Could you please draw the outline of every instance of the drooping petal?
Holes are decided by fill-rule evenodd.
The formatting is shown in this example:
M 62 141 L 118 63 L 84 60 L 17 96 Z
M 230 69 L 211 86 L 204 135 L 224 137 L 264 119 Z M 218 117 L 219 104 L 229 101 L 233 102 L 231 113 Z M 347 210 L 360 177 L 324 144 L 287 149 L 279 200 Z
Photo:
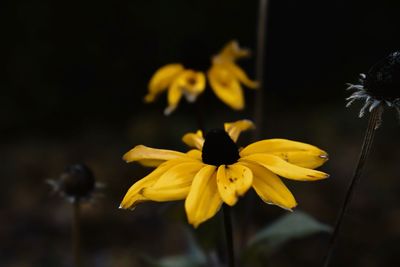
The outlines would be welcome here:
M 197 161 L 191 161 L 189 162 L 183 162 L 171 168 L 161 176 L 153 186 L 155 188 L 164 188 L 182 186 L 186 185 L 190 185 L 194 177 L 199 170 L 204 167 L 204 163 Z
M 291 164 L 277 156 L 269 154 L 255 154 L 246 156 L 239 159 L 239 161 L 249 162 L 258 164 L 268 169 L 274 173 L 280 176 L 290 179 L 304 181 L 313 181 L 327 178 L 330 176 L 323 172 L 305 168 L 301 167 Z
M 249 88 L 254 89 L 258 88 L 259 86 L 258 82 L 251 80 L 243 70 L 239 66 L 232 62 L 225 62 L 227 63 L 222 63 L 222 66 L 228 70 L 242 83 Z
M 239 136 L 241 132 L 254 128 L 254 124 L 249 120 L 240 120 L 239 121 L 228 123 L 226 123 L 224 124 L 224 128 L 225 130 L 234 142 L 237 142 Z
M 187 216 L 189 223 L 196 227 L 203 222 L 209 219 L 215 215 L 221 206 L 222 200 L 220 196 L 217 188 L 216 175 L 216 167 L 211 165 L 206 165 L 195 176 L 188 195 L 185 202 L 185 208 Z
M 180 164 L 176 165 L 172 167 L 159 177 L 155 183 L 151 187 L 147 187 L 143 189 L 142 194 L 145 198 L 155 201 L 169 201 L 180 200 L 185 198 L 189 192 L 193 180 L 196 173 L 205 165 L 198 161 L 193 161 L 191 162 L 184 162 Z
M 180 82 L 179 78 L 176 78 L 171 84 L 169 87 L 168 92 L 168 98 L 167 96 L 168 102 L 168 107 L 164 110 L 164 114 L 166 115 L 170 115 L 177 107 L 179 102 L 182 97 L 183 93 L 182 91 L 182 87 L 180 86 Z
M 162 164 L 149 174 L 132 185 L 127 192 L 124 197 L 120 205 L 120 208 L 128 209 L 129 208 L 134 209 L 135 205 L 141 202 L 146 201 L 146 198 L 141 194 L 144 188 L 152 186 L 163 174 L 176 164 L 180 162 L 179 160 L 172 160 L 166 162 Z
M 221 197 L 226 204 L 233 206 L 237 201 L 239 196 L 244 195 L 247 190 L 251 187 L 253 179 L 253 175 L 250 169 L 238 163 L 230 165 L 222 165 L 218 167 L 217 176 L 217 180 L 218 190 Z
M 191 158 L 195 159 L 196 160 L 202 161 L 202 153 L 201 151 L 196 149 L 193 149 L 189 151 L 185 154 L 187 155 Z
M 212 89 L 219 99 L 232 108 L 236 110 L 240 110 L 244 108 L 244 99 L 242 89 L 238 80 L 229 72 L 226 69 L 222 68 L 215 63 L 208 72 L 208 78 Z
M 328 159 L 328 154 L 324 151 L 315 146 L 300 142 L 283 139 L 268 139 L 253 143 L 241 150 L 240 155 L 243 156 L 247 156 L 252 154 L 261 153 L 275 154 L 279 155 L 279 153 L 292 152 L 300 152 L 298 151 L 311 152 L 320 155 L 322 159 Z
M 253 174 L 253 188 L 263 201 L 269 204 L 273 204 L 289 210 L 293 209 L 297 204 L 295 198 L 278 176 L 267 169 L 257 164 L 246 163 L 245 165 L 250 168 Z
M 215 58 L 219 58 L 219 60 L 224 62 L 228 61 L 234 61 L 241 58 L 246 57 L 250 55 L 250 50 L 241 48 L 236 40 L 232 40 L 226 44 L 220 52 Z
M 183 65 L 179 64 L 168 64 L 158 69 L 152 77 L 149 83 L 148 88 L 149 92 L 147 96 L 146 94 L 145 100 L 146 102 L 150 102 L 154 101 L 155 97 L 160 93 L 167 89 L 168 87 L 176 77 L 180 73 L 185 70 L 184 69 Z
M 183 153 L 179 152 L 170 150 L 158 149 L 147 147 L 142 145 L 138 145 L 123 155 L 123 159 L 128 162 L 138 161 L 145 166 L 157 166 L 163 162 L 168 160 L 180 158 L 187 156 Z
M 275 155 L 281 158 L 290 163 L 301 167 L 313 169 L 317 168 L 323 165 L 328 159 L 328 155 L 324 154 L 319 151 L 292 151 L 288 152 L 277 152 L 272 154 Z
M 204 140 L 203 135 L 201 130 L 199 130 L 195 133 L 188 133 L 183 136 L 182 141 L 187 145 L 191 147 L 197 148 L 197 149 L 201 150 L 203 146 L 204 142 Z

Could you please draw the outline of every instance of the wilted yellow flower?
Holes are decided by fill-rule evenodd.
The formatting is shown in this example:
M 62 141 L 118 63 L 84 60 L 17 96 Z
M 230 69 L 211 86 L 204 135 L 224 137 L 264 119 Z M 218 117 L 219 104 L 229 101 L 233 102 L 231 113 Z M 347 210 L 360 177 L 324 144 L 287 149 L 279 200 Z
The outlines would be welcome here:
M 257 82 L 250 80 L 246 74 L 235 62 L 236 60 L 244 57 L 248 57 L 250 53 L 249 50 L 241 49 L 236 41 L 231 41 L 222 49 L 220 53 L 212 58 L 212 66 L 207 73 L 209 82 L 213 90 L 217 96 L 219 98 L 226 104 L 235 110 L 239 110 L 243 109 L 245 105 L 241 83 L 250 88 L 254 89 L 258 87 Z
M 131 186 L 122 201 L 120 208 L 134 208 L 138 203 L 149 200 L 156 201 L 172 201 L 185 199 L 185 207 L 188 220 L 195 227 L 215 215 L 223 203 L 232 206 L 252 187 L 265 203 L 277 205 L 285 209 L 291 209 L 297 205 L 294 197 L 278 176 L 300 181 L 313 181 L 327 178 L 328 174 L 313 169 L 322 165 L 328 158 L 326 152 L 312 145 L 283 139 L 272 139 L 259 141 L 239 149 L 235 143 L 242 131 L 253 128 L 253 123 L 245 119 L 231 123 L 225 123 L 224 129 L 210 131 L 204 138 L 202 132 L 190 133 L 183 136 L 183 142 L 195 149 L 185 153 L 168 150 L 156 149 L 140 145 L 127 152 L 123 157 L 126 162 L 137 161 L 146 166 L 153 166 L 157 168 L 151 173 Z
M 158 95 L 168 89 L 168 106 L 164 111 L 165 115 L 168 115 L 175 110 L 182 96 L 185 96 L 189 102 L 194 102 L 199 94 L 203 92 L 205 88 L 205 77 L 204 73 L 189 69 L 185 69 L 183 65 L 179 64 L 168 64 L 157 70 L 150 80 L 148 87 L 149 92 L 145 97 L 145 103 L 153 102 Z

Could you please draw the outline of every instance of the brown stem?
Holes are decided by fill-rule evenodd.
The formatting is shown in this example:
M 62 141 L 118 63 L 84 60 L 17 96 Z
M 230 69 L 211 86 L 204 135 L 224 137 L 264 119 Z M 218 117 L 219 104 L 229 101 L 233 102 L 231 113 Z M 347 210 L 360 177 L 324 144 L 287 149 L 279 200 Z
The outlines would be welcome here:
M 257 37 L 256 59 L 255 68 L 256 72 L 255 77 L 258 83 L 259 83 L 259 87 L 255 94 L 254 111 L 254 121 L 256 128 L 253 133 L 253 141 L 257 141 L 261 138 L 263 126 L 263 116 L 264 74 L 264 70 L 265 42 L 267 30 L 267 15 L 269 0 L 259 0 L 258 17 L 256 39 Z M 255 197 L 251 193 L 246 199 L 246 208 L 244 216 L 243 225 L 240 237 L 240 243 L 245 244 L 248 233 L 248 227 L 250 219 L 254 209 L 254 205 Z
M 259 88 L 255 94 L 254 115 L 254 121 L 256 126 L 256 130 L 254 132 L 254 140 L 260 139 L 262 130 L 263 117 L 264 79 L 264 66 L 265 48 L 265 44 L 267 29 L 267 24 L 266 26 L 267 18 L 268 4 L 268 0 L 259 0 L 259 10 L 257 28 L 257 38 L 256 59 L 255 70 L 256 68 L 256 73 L 255 77 L 259 84 Z
M 349 205 L 353 197 L 356 187 L 360 180 L 363 170 L 371 149 L 374 137 L 375 132 L 379 124 L 380 120 L 380 109 L 376 108 L 371 112 L 363 143 L 358 163 L 355 170 L 354 174 L 351 180 L 342 205 L 337 219 L 335 225 L 334 230 L 331 236 L 328 247 L 327 253 L 325 256 L 323 266 L 328 267 L 330 263 L 331 257 L 337 241 L 345 215 L 349 207 Z
M 74 260 L 75 267 L 79 267 L 81 266 L 80 243 L 80 201 L 77 197 L 74 201 L 73 205 L 72 232 L 72 237 Z

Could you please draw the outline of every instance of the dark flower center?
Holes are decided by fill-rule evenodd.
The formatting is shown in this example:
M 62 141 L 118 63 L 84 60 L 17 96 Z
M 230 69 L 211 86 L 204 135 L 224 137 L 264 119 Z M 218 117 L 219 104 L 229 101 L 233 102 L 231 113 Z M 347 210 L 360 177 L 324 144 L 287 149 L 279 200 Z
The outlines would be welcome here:
M 90 169 L 86 165 L 82 164 L 73 164 L 75 165 L 68 166 L 60 178 L 60 182 L 61 190 L 68 196 L 77 197 L 77 198 L 86 196 L 94 189 L 95 185 L 95 180 L 93 175 Z
M 394 52 L 371 67 L 367 74 L 363 84 L 366 91 L 372 96 L 377 99 L 384 100 L 393 100 L 400 97 L 400 52 Z
M 191 77 L 187 78 L 187 83 L 192 86 L 194 86 L 196 83 L 196 79 L 194 77 Z
M 227 165 L 235 163 L 239 158 L 239 151 L 237 146 L 235 143 L 224 130 L 220 129 L 216 129 L 210 131 L 205 137 L 205 141 L 203 145 L 202 154 L 202 161 L 207 164 L 218 166 L 223 165 Z

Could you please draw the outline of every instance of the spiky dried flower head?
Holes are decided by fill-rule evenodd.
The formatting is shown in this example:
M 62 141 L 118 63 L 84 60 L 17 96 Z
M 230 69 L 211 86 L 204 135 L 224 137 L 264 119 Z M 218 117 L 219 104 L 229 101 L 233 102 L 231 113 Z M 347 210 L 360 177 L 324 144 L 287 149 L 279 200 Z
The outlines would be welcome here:
M 96 186 L 95 179 L 93 174 L 91 170 L 84 164 L 74 164 L 66 167 L 64 171 L 60 176 L 58 180 L 49 180 L 48 183 L 53 186 L 54 190 L 64 196 L 72 202 L 78 201 L 82 199 L 89 199 L 91 196 Z
M 348 90 L 356 90 L 351 96 L 346 99 L 348 102 L 346 106 L 350 106 L 354 101 L 359 99 L 365 101 L 364 106 L 360 109 L 359 117 L 362 117 L 366 111 L 370 112 L 375 109 L 379 109 L 379 121 L 381 117 L 384 107 L 391 107 L 396 109 L 400 117 L 400 52 L 398 51 L 392 53 L 372 66 L 366 74 L 360 74 L 359 84 L 348 84 Z

